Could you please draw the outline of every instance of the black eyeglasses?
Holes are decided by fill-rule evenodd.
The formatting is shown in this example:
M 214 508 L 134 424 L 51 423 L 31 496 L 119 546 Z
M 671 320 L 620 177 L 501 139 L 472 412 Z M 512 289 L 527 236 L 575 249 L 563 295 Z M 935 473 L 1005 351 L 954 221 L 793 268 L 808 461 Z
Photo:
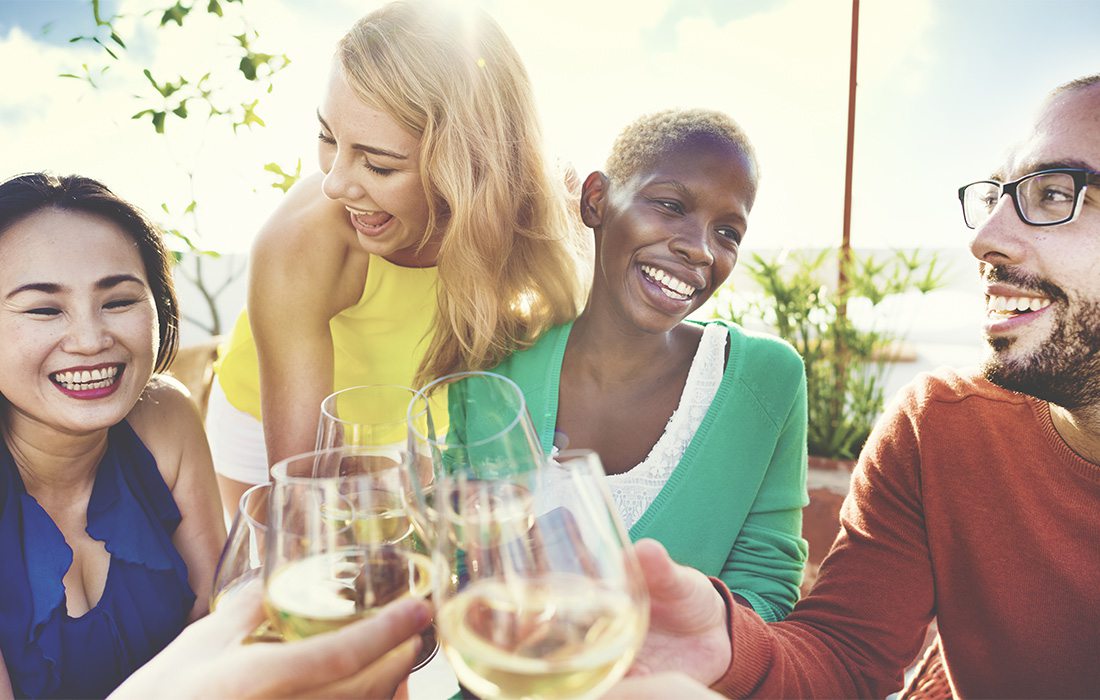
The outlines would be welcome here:
M 973 230 L 988 220 L 1001 197 L 1007 195 L 1011 197 L 1017 214 L 1024 223 L 1035 226 L 1052 226 L 1072 222 L 1080 212 L 1086 189 L 1090 182 L 1099 172 L 1081 168 L 1056 168 L 1030 173 L 1012 182 L 1002 183 L 992 180 L 977 181 L 959 188 L 958 194 L 962 207 L 965 224 Z

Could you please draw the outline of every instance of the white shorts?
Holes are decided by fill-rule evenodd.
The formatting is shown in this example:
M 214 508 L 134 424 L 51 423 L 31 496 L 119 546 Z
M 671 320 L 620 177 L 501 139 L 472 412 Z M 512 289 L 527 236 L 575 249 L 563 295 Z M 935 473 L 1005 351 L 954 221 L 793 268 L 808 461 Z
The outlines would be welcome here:
M 228 400 L 216 376 L 210 391 L 205 425 L 215 470 L 218 474 L 237 481 L 252 484 L 263 483 L 269 481 L 268 463 L 262 423 L 253 416 L 234 407 Z

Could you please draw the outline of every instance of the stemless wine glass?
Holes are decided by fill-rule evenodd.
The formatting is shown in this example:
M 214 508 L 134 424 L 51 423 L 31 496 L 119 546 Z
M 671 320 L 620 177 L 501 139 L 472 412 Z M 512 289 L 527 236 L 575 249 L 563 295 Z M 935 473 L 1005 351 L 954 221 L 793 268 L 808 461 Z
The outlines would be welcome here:
M 433 557 L 437 619 L 442 647 L 460 682 L 481 698 L 587 698 L 601 695 L 625 673 L 642 643 L 648 623 L 648 598 L 639 566 L 605 484 L 602 466 L 594 451 L 565 451 L 539 469 L 484 475 L 465 469 L 442 475 L 438 483 L 441 526 L 449 535 L 437 537 Z M 461 551 L 467 570 L 456 587 L 438 584 Z
M 365 445 L 349 445 L 306 453 L 281 461 L 273 467 L 272 522 L 268 545 L 268 565 L 265 571 L 265 599 L 273 625 L 288 639 L 297 639 L 339 627 L 359 618 L 372 615 L 377 608 L 406 595 L 424 597 L 430 590 L 430 559 L 424 547 L 413 535 L 406 491 L 408 484 L 402 449 L 405 443 L 380 449 Z M 431 627 L 422 634 L 423 644 L 412 670 L 420 668 L 434 656 L 438 645 Z

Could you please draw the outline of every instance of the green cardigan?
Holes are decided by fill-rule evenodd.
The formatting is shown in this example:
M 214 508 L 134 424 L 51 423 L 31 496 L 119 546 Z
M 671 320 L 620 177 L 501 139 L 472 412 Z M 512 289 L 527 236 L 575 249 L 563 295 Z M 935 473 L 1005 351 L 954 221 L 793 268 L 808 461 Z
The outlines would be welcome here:
M 747 599 L 765 621 L 775 621 L 787 616 L 797 599 L 808 547 L 801 535 L 801 510 L 808 502 L 806 487 L 806 379 L 801 359 L 791 346 L 774 337 L 750 333 L 736 325 L 724 324 L 729 331 L 728 362 L 714 400 L 682 458 L 651 505 L 629 532 L 631 539 L 650 538 L 660 541 L 675 560 L 722 580 L 733 592 Z M 543 449 L 549 455 L 556 427 L 561 366 L 572 322 L 547 331 L 532 347 L 514 354 L 491 371 L 512 378 L 522 389 Z

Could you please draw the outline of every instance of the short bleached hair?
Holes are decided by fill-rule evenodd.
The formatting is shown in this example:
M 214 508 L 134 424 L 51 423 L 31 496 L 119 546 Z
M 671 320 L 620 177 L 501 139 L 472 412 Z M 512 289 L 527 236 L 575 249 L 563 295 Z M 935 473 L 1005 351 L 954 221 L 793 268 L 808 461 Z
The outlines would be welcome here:
M 747 136 L 737 123 L 723 112 L 705 109 L 672 109 L 642 116 L 627 126 L 616 139 L 605 167 L 605 174 L 612 182 L 625 182 L 643 169 L 652 165 L 654 161 L 671 147 L 696 135 L 709 135 L 728 142 L 740 150 L 750 163 L 754 182 L 758 179 L 759 168 L 754 150 Z
M 1051 96 L 1057 96 L 1062 94 L 1068 92 L 1100 85 L 1100 73 L 1083 76 L 1060 85 L 1051 92 Z

